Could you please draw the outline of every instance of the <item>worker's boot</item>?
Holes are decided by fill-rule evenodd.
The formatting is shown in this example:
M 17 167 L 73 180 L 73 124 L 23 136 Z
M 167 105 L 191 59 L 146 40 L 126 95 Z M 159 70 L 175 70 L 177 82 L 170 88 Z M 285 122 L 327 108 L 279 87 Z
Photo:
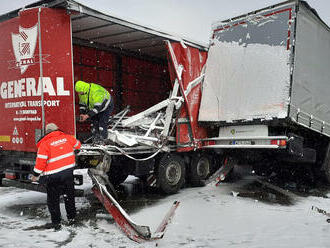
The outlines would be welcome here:
M 74 217 L 73 219 L 68 219 L 68 224 L 69 226 L 73 226 L 77 225 L 77 221 Z
M 61 224 L 54 224 L 54 230 L 56 231 L 61 230 Z
M 54 224 L 56 223 L 46 223 L 43 227 L 43 228 L 48 229 L 53 229 L 57 231 L 61 229 L 61 225 L 60 223 Z

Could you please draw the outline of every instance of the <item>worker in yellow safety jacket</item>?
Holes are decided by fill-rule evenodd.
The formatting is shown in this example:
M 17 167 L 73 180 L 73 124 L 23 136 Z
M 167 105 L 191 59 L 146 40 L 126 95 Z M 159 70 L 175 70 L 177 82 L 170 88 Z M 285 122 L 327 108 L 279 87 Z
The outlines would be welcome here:
M 91 122 L 91 129 L 94 141 L 103 140 L 107 139 L 108 133 L 108 126 L 109 118 L 113 110 L 114 106 L 112 97 L 108 91 L 100 85 L 92 83 L 88 83 L 83 81 L 77 81 L 75 85 L 75 90 L 78 94 L 79 98 L 80 121 L 83 122 L 90 118 Z

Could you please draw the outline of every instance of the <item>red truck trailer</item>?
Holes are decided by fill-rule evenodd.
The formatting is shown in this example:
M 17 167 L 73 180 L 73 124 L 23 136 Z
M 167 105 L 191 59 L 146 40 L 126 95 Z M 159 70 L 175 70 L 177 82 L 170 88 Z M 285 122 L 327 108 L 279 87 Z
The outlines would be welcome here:
M 151 108 L 169 97 L 177 75 L 167 48 L 172 48 L 172 54 L 176 54 L 177 62 L 188 68 L 180 73 L 180 88 L 199 76 L 207 58 L 207 50 L 206 46 L 115 17 L 97 11 L 74 1 L 49 1 L 40 1 L 9 13 L 0 17 L 1 42 L 0 51 L 1 56 L 0 71 L 0 111 L 1 115 L 0 146 L 1 174 L 4 184 L 22 186 L 32 189 L 27 177 L 33 168 L 36 154 L 36 142 L 43 136 L 46 123 L 54 122 L 65 132 L 75 135 L 86 144 L 88 152 L 82 151 L 77 157 L 77 168 L 96 167 L 111 146 L 106 148 L 89 144 L 89 124 L 79 123 L 76 118 L 78 114 L 77 99 L 74 90 L 74 82 L 78 80 L 100 84 L 110 91 L 115 101 L 115 113 L 109 124 L 113 133 L 122 127 L 118 121 Z M 156 168 L 155 163 L 161 160 L 166 164 L 175 150 L 186 152 L 198 148 L 199 144 L 191 139 L 191 133 L 196 138 L 207 137 L 205 129 L 197 130 L 198 103 L 200 99 L 200 81 L 189 96 L 195 102 L 190 106 L 182 106 L 173 111 L 174 106 L 170 103 L 173 113 L 167 121 L 167 134 L 162 136 L 166 146 L 139 143 L 137 148 L 119 145 L 111 151 L 112 165 L 109 174 L 113 183 L 118 184 L 124 181 L 129 173 L 146 179 L 155 174 Z M 161 171 L 163 178 L 167 172 L 167 178 L 173 181 L 164 180 L 164 190 L 170 193 L 176 192 L 183 184 L 186 178 L 185 163 L 191 163 L 180 158 L 179 162 L 172 165 L 169 171 Z M 177 115 L 177 126 L 174 131 L 173 115 Z M 156 152 L 157 156 L 145 161 L 144 158 Z M 153 143 L 155 138 L 145 137 L 144 141 Z M 137 155 L 136 162 L 130 159 L 130 154 Z M 155 131 L 149 130 L 150 135 Z M 165 108 L 164 101 L 161 108 Z M 141 124 L 142 129 L 147 128 Z

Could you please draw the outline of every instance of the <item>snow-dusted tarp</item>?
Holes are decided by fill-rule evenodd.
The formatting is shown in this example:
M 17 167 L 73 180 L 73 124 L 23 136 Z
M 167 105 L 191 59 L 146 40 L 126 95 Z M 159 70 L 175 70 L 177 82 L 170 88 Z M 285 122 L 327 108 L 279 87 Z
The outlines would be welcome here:
M 288 108 L 290 88 L 291 50 L 291 43 L 292 15 L 295 5 L 291 3 L 262 11 L 256 14 L 251 14 L 236 20 L 214 26 L 214 33 L 208 56 L 199 117 L 199 121 L 230 122 L 241 120 L 284 118 L 288 116 Z

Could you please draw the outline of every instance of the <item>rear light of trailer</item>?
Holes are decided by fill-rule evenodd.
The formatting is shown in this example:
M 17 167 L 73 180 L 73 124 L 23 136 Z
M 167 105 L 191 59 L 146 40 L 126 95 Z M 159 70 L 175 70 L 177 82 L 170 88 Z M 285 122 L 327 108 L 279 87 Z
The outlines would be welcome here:
M 14 172 L 5 172 L 5 178 L 10 179 L 16 179 L 16 176 Z
M 271 140 L 271 145 L 278 145 L 280 147 L 285 147 L 287 144 L 287 140 L 283 139 L 277 139 L 275 140 Z
M 204 141 L 202 145 L 205 146 L 216 145 L 216 142 L 211 140 L 212 141 Z

